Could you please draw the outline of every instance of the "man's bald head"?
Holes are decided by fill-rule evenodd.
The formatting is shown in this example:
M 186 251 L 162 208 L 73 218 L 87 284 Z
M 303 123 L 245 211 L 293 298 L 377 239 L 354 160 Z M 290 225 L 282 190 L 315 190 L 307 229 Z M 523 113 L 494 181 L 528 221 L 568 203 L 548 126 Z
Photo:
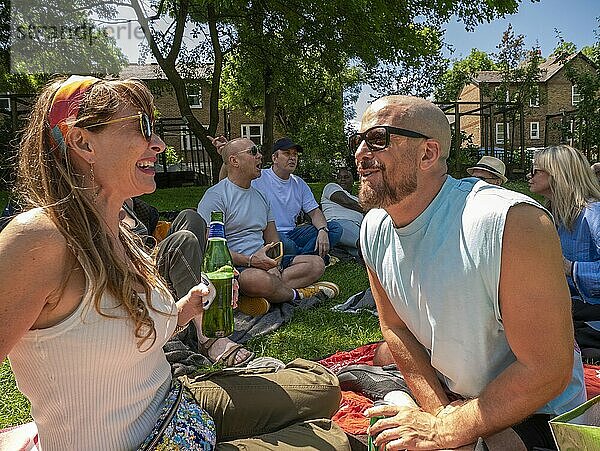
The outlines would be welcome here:
M 229 164 L 229 157 L 247 149 L 248 149 L 255 145 L 254 142 L 247 138 L 237 138 L 228 142 L 222 149 L 221 154 L 224 164 Z
M 410 96 L 395 95 L 383 97 L 372 103 L 364 113 L 361 124 L 361 132 L 376 125 L 389 125 L 420 133 L 440 143 L 441 158 L 446 159 L 449 154 L 451 142 L 451 134 L 449 122 L 442 110 L 432 103 L 424 99 Z

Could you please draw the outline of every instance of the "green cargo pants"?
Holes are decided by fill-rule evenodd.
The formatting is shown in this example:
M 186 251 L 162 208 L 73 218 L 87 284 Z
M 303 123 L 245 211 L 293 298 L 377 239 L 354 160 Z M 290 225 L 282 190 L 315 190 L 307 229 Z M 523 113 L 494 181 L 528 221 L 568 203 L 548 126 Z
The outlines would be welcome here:
M 281 449 L 330 450 L 341 451 L 350 449 L 345 433 L 336 425 L 330 421 L 331 416 L 338 410 L 341 395 L 337 377 L 317 363 L 301 359 L 296 359 L 277 372 L 270 368 L 242 369 L 229 369 L 196 377 L 182 377 L 181 381 L 193 395 L 199 405 L 212 416 L 216 424 L 218 449 L 227 450 Z

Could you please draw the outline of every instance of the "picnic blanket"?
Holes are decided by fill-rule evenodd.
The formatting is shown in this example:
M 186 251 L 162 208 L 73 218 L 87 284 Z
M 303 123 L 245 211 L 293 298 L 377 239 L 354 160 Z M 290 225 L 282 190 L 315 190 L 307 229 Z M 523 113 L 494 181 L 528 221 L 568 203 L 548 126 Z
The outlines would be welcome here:
M 363 414 L 365 410 L 373 405 L 372 401 L 359 393 L 343 391 L 340 404 L 340 408 L 333 418 L 334 421 L 348 433 L 355 435 L 364 435 L 370 422 Z M 377 347 L 380 343 L 371 343 L 349 351 L 341 351 L 319 361 L 322 364 L 337 374 L 345 367 L 349 365 L 363 364 L 372 365 L 375 351 Z M 600 365 L 584 364 L 584 374 L 588 400 L 599 394 L 600 394 Z
M 272 332 L 291 320 L 296 309 L 308 309 L 323 301 L 316 296 L 305 299 L 277 304 L 272 304 L 270 310 L 264 315 L 257 317 L 252 317 L 238 311 L 234 311 L 234 332 L 229 338 L 238 343 L 243 344 L 255 337 Z M 192 374 L 200 367 L 212 364 L 205 356 L 197 352 L 198 346 L 195 324 L 191 323 L 184 331 L 167 342 L 163 348 L 166 356 L 171 366 L 172 372 L 175 377 Z
M 331 308 L 332 311 L 336 311 L 350 313 L 358 313 L 366 311 L 376 316 L 378 316 L 373 296 L 370 288 L 368 288 L 351 296 L 342 304 L 337 304 Z

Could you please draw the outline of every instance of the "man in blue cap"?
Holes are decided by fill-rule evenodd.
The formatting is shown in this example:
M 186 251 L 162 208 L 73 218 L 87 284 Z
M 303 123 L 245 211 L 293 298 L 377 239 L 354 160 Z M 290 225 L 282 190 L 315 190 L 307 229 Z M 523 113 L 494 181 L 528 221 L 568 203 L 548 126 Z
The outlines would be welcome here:
M 284 245 L 284 255 L 301 255 L 314 254 L 319 255 L 327 261 L 327 254 L 330 248 L 336 245 L 340 239 L 342 232 L 341 226 L 335 221 L 327 222 L 309 187 L 304 180 L 293 174 L 298 164 L 298 155 L 303 150 L 302 146 L 293 142 L 290 138 L 285 137 L 278 140 L 274 143 L 272 156 L 273 164 L 271 168 L 262 170 L 262 176 L 252 181 L 252 185 L 268 198 L 275 217 L 276 228 Z M 297 220 L 303 211 L 310 217 L 311 224 L 296 225 Z

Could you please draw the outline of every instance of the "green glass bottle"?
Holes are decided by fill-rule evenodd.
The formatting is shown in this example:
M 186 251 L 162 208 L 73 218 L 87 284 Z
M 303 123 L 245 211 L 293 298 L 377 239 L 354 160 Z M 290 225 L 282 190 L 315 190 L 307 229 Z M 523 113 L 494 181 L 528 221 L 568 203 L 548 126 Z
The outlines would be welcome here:
M 232 302 L 234 269 L 231 255 L 228 249 L 224 231 L 223 212 L 212 210 L 207 247 L 202 264 L 202 272 L 206 274 L 216 289 L 216 295 L 211 305 L 204 311 L 202 321 L 202 333 L 208 338 L 219 338 L 228 336 L 233 333 L 234 325 Z

